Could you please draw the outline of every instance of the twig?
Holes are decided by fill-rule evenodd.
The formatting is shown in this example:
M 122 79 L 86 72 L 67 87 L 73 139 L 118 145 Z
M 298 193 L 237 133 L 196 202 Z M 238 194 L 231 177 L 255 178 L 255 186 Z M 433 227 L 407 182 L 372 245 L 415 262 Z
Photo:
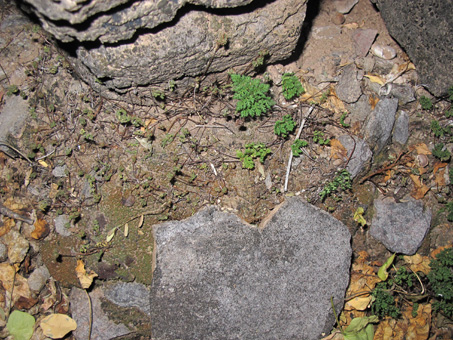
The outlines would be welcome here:
M 84 290 L 86 294 L 88 299 L 89 309 L 89 325 L 88 336 L 88 340 L 92 339 L 91 338 L 92 328 L 92 321 L 93 313 L 91 299 L 86 289 L 84 289 Z
M 363 184 L 366 180 L 368 180 L 376 175 L 380 174 L 395 167 L 398 163 L 404 154 L 405 155 L 408 151 L 404 152 L 401 152 L 400 154 L 395 161 L 389 165 L 374 172 L 366 176 L 359 181 L 359 184 Z
M 18 214 L 12 211 L 4 206 L 0 203 L 0 214 L 4 215 L 13 219 L 19 220 L 31 225 L 33 225 L 33 220 Z
M 4 145 L 13 150 L 25 159 L 31 164 L 33 164 L 33 163 L 26 155 L 16 148 L 9 144 L 5 142 L 1 141 L 0 140 L 0 145 Z
M 285 180 L 284 189 L 284 192 L 288 191 L 287 190 L 288 184 L 290 171 L 293 157 L 293 153 L 291 148 L 287 168 Z M 314 106 L 312 105 L 309 110 L 306 116 L 302 121 L 300 127 L 296 136 L 295 139 L 296 140 L 300 137 L 301 133 L 306 121 L 310 115 L 314 108 Z

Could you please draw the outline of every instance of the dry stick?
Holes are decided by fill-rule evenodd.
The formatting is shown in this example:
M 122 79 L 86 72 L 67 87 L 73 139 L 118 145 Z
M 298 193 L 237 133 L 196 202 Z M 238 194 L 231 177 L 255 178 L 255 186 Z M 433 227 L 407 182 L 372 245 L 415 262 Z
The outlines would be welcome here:
M 0 203 L 0 214 L 1 214 L 10 218 L 22 221 L 28 224 L 33 225 L 33 220 L 30 219 L 24 216 L 18 214 L 12 211 L 4 206 Z
M 88 336 L 88 340 L 92 339 L 91 338 L 92 328 L 92 323 L 93 312 L 91 299 L 86 289 L 84 289 L 85 292 L 88 300 L 89 306 L 89 325 Z
M 0 140 L 0 145 L 3 145 L 13 150 L 25 159 L 31 164 L 33 164 L 33 163 L 26 155 L 16 148 L 9 144 L 5 142 L 1 141 Z
M 288 184 L 290 171 L 293 157 L 293 153 L 291 148 L 290 152 L 290 156 L 288 162 L 287 168 L 285 181 L 284 188 L 284 193 L 285 191 L 286 193 Z M 305 118 L 302 120 L 301 125 L 296 136 L 295 140 L 296 140 L 300 137 L 301 133 L 306 121 L 310 115 L 314 108 L 314 106 L 312 105 L 309 110 Z

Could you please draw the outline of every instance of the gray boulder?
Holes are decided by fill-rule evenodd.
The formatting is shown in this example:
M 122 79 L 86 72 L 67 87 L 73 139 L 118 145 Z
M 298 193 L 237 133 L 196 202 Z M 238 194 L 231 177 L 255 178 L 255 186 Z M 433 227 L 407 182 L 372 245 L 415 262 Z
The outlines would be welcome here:
M 63 42 L 73 42 L 67 45 L 68 58 L 80 76 L 95 89 L 112 98 L 125 99 L 142 103 L 153 98 L 148 86 L 167 87 L 170 81 L 175 81 L 181 90 L 197 77 L 205 74 L 209 63 L 209 73 L 220 73 L 233 68 L 244 68 L 261 55 L 266 54 L 266 62 L 275 62 L 289 57 L 296 46 L 305 16 L 306 0 L 281 0 L 260 2 L 244 1 L 183 0 L 169 1 L 137 1 L 127 5 L 125 1 L 58 2 L 47 0 L 27 0 L 47 31 Z M 123 95 L 131 89 L 130 96 Z
M 429 209 L 425 210 L 422 202 L 413 199 L 409 197 L 403 202 L 395 202 L 392 198 L 378 199 L 374 201 L 375 214 L 372 220 L 370 231 L 371 236 L 383 243 L 387 249 L 393 252 L 409 255 L 413 255 L 421 245 L 425 236 L 429 230 L 431 219 L 431 213 Z
M 352 137 L 348 135 L 343 135 L 337 138 L 341 143 L 347 150 L 347 156 L 349 159 L 346 169 L 351 175 L 352 178 L 354 178 L 362 171 L 365 164 L 371 159 L 373 154 L 365 141 L 357 137 L 356 136 Z
M 452 85 L 453 73 L 453 18 L 451 14 L 453 6 L 453 0 L 428 0 L 420 1 L 402 0 L 398 1 L 390 0 L 374 0 L 377 4 L 387 28 L 392 37 L 402 46 L 416 66 L 421 81 L 434 95 L 439 96 L 446 94 L 448 89 Z
M 268 218 L 263 227 L 258 228 L 246 224 L 233 214 L 219 211 L 216 207 L 208 207 L 186 220 L 165 223 L 155 227 L 156 254 L 153 281 L 151 289 L 151 320 L 154 340 L 174 339 L 319 339 L 322 333 L 328 333 L 335 322 L 330 300 L 333 296 L 336 311 L 340 312 L 343 306 L 344 293 L 349 281 L 349 269 L 351 257 L 350 234 L 345 226 L 327 213 L 296 197 L 288 200 Z

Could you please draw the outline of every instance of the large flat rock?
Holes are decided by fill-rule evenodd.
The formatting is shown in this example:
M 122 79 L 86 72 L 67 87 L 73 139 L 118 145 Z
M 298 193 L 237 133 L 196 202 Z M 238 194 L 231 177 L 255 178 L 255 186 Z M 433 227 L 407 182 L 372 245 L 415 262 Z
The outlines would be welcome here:
M 154 340 L 178 339 L 319 339 L 323 333 L 328 333 L 335 322 L 330 300 L 332 296 L 338 313 L 342 308 L 344 295 L 349 281 L 349 269 L 351 257 L 350 233 L 342 223 L 323 211 L 296 197 L 284 202 L 259 228 L 246 224 L 233 214 L 219 211 L 217 207 L 208 207 L 186 220 L 164 223 L 154 228 L 156 246 L 154 275 L 151 290 L 151 321 Z

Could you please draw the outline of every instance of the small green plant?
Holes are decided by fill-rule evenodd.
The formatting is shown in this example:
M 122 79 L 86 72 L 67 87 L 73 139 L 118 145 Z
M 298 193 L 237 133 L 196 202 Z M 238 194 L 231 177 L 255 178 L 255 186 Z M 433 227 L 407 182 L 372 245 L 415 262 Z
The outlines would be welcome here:
M 131 116 L 127 114 L 126 110 L 122 109 L 119 109 L 116 113 L 117 118 L 121 124 L 127 124 L 131 122 Z
M 270 53 L 266 50 L 261 50 L 263 51 L 260 51 L 257 58 L 252 62 L 252 66 L 255 68 L 257 68 L 264 65 L 265 59 L 265 57 Z
M 450 161 L 449 160 L 451 156 L 450 152 L 446 149 L 444 149 L 444 145 L 443 143 L 439 143 L 435 145 L 435 146 L 432 150 L 432 152 L 433 156 L 434 156 L 444 162 Z
M 7 96 L 10 96 L 14 94 L 18 94 L 19 93 L 19 89 L 17 85 L 10 85 L 7 90 Z
M 397 308 L 394 297 L 387 291 L 387 282 L 382 282 L 377 284 L 375 289 L 373 290 L 372 295 L 374 301 L 371 307 L 371 310 L 373 314 L 381 318 L 386 317 L 384 316 L 389 316 L 393 318 L 398 318 L 400 314 L 400 310 Z
M 234 99 L 238 100 L 236 107 L 236 111 L 239 112 L 242 118 L 261 116 L 263 114 L 276 103 L 271 98 L 266 95 L 271 85 L 263 83 L 258 79 L 252 79 L 251 77 L 237 74 L 231 74 L 231 78 L 233 83 Z
M 431 99 L 425 96 L 421 96 L 419 100 L 421 106 L 423 110 L 431 110 L 433 106 Z
M 436 120 L 432 120 L 431 123 L 430 128 L 431 126 L 431 131 L 433 132 L 435 136 L 440 138 L 447 134 L 451 134 L 451 128 L 449 127 L 445 128 L 441 126 L 439 122 Z
M 237 156 L 242 162 L 242 167 L 251 170 L 253 170 L 255 167 L 254 159 L 259 158 L 260 162 L 264 164 L 265 157 L 272 153 L 270 149 L 266 147 L 264 143 L 250 143 L 245 145 L 245 149 L 243 152 L 237 149 Z
M 345 120 L 348 114 L 349 113 L 345 111 L 341 116 L 340 119 L 340 124 L 345 128 L 349 128 L 350 126 L 349 124 L 345 123 Z
M 334 193 L 339 191 L 339 189 L 345 191 L 352 188 L 352 183 L 351 174 L 346 170 L 344 169 L 338 172 L 337 171 L 335 178 L 330 182 L 326 185 L 320 193 L 321 199 L 323 202 L 326 198 Z
M 318 144 L 321 145 L 327 145 L 330 143 L 330 139 L 324 139 L 324 133 L 321 131 L 316 130 L 314 131 L 313 142 Z
M 433 291 L 437 300 L 433 304 L 434 310 L 443 312 L 449 318 L 453 319 L 453 248 L 446 248 L 437 255 L 430 263 L 431 270 L 428 275 L 428 278 L 430 282 L 432 291 Z
M 161 146 L 164 148 L 173 142 L 175 136 L 172 134 L 167 133 L 164 137 L 161 142 Z
M 296 126 L 296 122 L 293 119 L 291 115 L 284 115 L 282 120 L 277 120 L 274 126 L 274 133 L 278 136 L 285 138 L 287 137 L 289 133 L 293 132 Z
M 283 96 L 284 96 L 286 100 L 290 100 L 297 96 L 298 96 L 305 92 L 305 91 L 302 85 L 299 80 L 294 74 L 295 73 L 284 73 L 282 76 L 282 86 Z
M 302 152 L 301 148 L 308 146 L 308 141 L 298 139 L 294 141 L 295 142 L 291 145 L 291 149 L 294 157 L 299 157 Z

